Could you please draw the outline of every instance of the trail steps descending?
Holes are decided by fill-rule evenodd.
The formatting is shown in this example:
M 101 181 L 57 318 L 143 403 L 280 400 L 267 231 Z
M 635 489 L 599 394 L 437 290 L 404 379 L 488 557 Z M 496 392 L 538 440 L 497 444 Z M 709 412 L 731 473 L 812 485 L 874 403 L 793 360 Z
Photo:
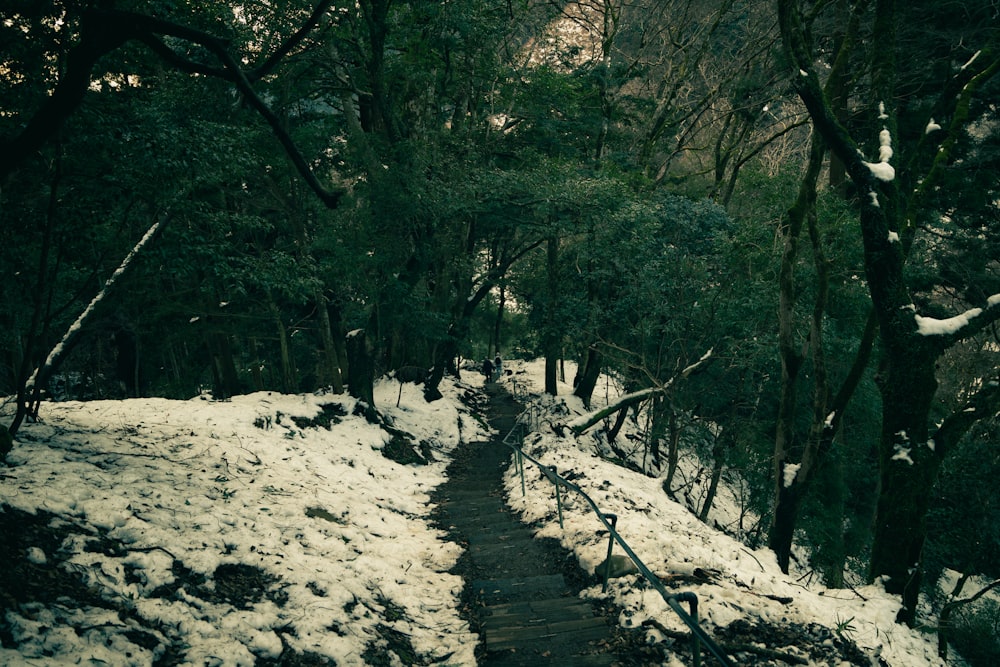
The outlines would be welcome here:
M 536 665 L 592 667 L 616 665 L 614 627 L 598 609 L 577 596 L 587 578 L 571 555 L 553 540 L 534 539 L 531 528 L 520 522 L 504 502 L 502 476 L 512 453 L 500 440 L 513 426 L 521 406 L 496 385 L 487 387 L 490 401 L 484 412 L 498 435 L 493 441 L 468 443 L 449 468 L 449 481 L 436 491 L 440 525 L 468 549 L 458 567 L 466 578 L 470 621 L 477 626 L 484 644 L 480 664 L 493 666 Z

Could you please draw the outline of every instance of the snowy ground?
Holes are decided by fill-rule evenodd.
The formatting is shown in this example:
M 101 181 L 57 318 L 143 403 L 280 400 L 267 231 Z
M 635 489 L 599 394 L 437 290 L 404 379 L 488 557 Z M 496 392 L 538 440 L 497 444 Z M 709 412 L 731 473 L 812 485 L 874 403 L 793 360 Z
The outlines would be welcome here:
M 446 400 L 425 404 L 418 386 L 406 385 L 398 408 L 399 383 L 381 383 L 376 401 L 397 427 L 414 435 L 438 459 L 429 465 L 400 465 L 380 452 L 391 435 L 352 413 L 355 403 L 343 396 L 286 396 L 263 392 L 226 401 L 144 399 L 44 405 L 42 423 L 23 426 L 0 485 L 0 502 L 9 509 L 51 512 L 74 536 L 54 554 L 32 544 L 20 556 L 31 561 L 28 576 L 44 577 L 49 567 L 69 568 L 108 601 L 107 607 L 73 608 L 68 604 L 32 605 L 5 614 L 16 649 L 0 648 L 0 665 L 149 665 L 157 661 L 191 665 L 253 665 L 256 659 L 278 658 L 285 644 L 300 653 L 332 658 L 339 665 L 362 665 L 406 636 L 416 657 L 455 665 L 474 664 L 476 637 L 456 613 L 463 580 L 447 573 L 461 552 L 428 522 L 428 493 L 442 481 L 448 453 L 463 439 L 482 439 L 482 426 L 460 408 L 453 385 Z M 338 405 L 339 422 L 327 428 L 294 423 L 320 414 L 320 405 Z M 250 583 L 260 590 L 259 599 L 249 599 L 237 589 Z
M 959 660 L 945 662 L 937 657 L 936 636 L 894 623 L 901 603 L 876 585 L 838 591 L 802 583 L 801 573 L 782 574 L 773 553 L 766 549 L 753 550 L 698 520 L 690 510 L 667 498 L 659 480 L 634 473 L 597 455 L 603 435 L 559 436 L 551 426 L 567 423 L 586 412 L 569 385 L 561 385 L 558 398 L 535 402 L 538 412 L 530 419 L 537 429 L 526 437 L 522 448 L 547 466 L 552 466 L 586 492 L 604 512 L 618 514 L 617 529 L 639 557 L 664 583 L 682 582 L 679 589 L 698 594 L 700 619 L 709 627 L 722 627 L 742 618 L 776 624 L 821 624 L 854 641 L 872 663 L 903 667 L 962 664 Z M 513 468 L 506 474 L 509 502 L 527 520 L 541 526 L 538 535 L 558 538 L 567 549 L 574 550 L 582 566 L 590 572 L 605 559 L 609 538 L 591 508 L 575 494 L 567 494 L 563 509 L 564 528 L 560 528 L 552 483 L 529 468 L 526 474 L 526 495 L 522 496 L 520 477 Z M 626 627 L 640 627 L 650 618 L 671 630 L 687 629 L 653 589 L 638 584 L 638 574 L 611 580 L 607 595 L 597 586 L 584 593 L 597 598 L 609 596 L 623 609 L 619 622 Z M 711 518 L 728 526 L 740 512 L 737 494 L 729 490 L 719 495 Z M 540 362 L 533 362 L 517 377 L 527 395 L 542 393 Z M 661 639 L 656 629 L 648 630 L 651 642 Z M 603 406 L 602 397 L 595 396 L 594 410 Z
M 385 381 L 376 388 L 379 410 L 415 439 L 410 444 L 352 414 L 356 404 L 346 396 L 286 396 L 265 392 L 218 403 L 202 396 L 188 401 L 149 399 L 44 405 L 42 423 L 23 426 L 6 469 L 0 469 L 0 519 L 25 521 L 33 515 L 63 539 L 4 538 L 21 579 L 66 587 L 66 574 L 86 585 L 25 604 L 0 589 L 0 665 L 125 665 L 410 664 L 474 665 L 477 639 L 458 612 L 463 580 L 448 572 L 461 553 L 430 520 L 429 493 L 443 480 L 449 454 L 460 442 L 484 438 L 484 429 L 458 398 L 482 381 L 468 372 L 464 384 L 445 383 L 445 399 L 427 405 L 418 387 Z M 618 529 L 643 561 L 665 581 L 681 581 L 701 598 L 700 614 L 709 629 L 743 618 L 781 623 L 819 623 L 851 638 L 877 663 L 898 667 L 938 665 L 933 635 L 912 631 L 893 622 L 899 603 L 876 587 L 829 591 L 782 574 L 768 550 L 754 551 L 698 521 L 688 510 L 667 498 L 657 480 L 632 473 L 595 455 L 590 437 L 557 437 L 550 425 L 583 411 L 563 386 L 560 399 L 537 402 L 540 430 L 526 439 L 526 450 L 574 479 L 605 511 L 619 514 Z M 526 497 L 513 470 L 507 475 L 511 503 L 545 535 L 561 539 L 589 570 L 604 558 L 608 540 L 586 504 L 571 498 L 564 508 L 565 529 L 559 528 L 551 483 L 529 470 Z M 622 607 L 621 624 L 637 628 L 650 618 L 670 630 L 684 629 L 656 593 L 630 576 L 613 581 L 608 594 Z M 540 393 L 541 364 L 506 363 L 519 392 Z M 435 459 L 427 465 L 400 464 L 384 456 L 385 447 L 428 453 Z M 600 586 L 584 593 L 600 598 Z

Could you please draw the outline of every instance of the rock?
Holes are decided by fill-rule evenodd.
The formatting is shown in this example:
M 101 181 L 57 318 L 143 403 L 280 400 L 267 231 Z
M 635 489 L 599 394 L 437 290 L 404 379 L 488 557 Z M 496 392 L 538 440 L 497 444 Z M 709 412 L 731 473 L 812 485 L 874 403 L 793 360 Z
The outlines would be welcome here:
M 614 554 L 610 557 L 611 570 L 610 568 L 609 578 L 615 578 L 624 576 L 638 572 L 638 568 L 629 556 Z M 604 576 L 607 565 L 607 560 L 603 560 L 595 569 L 595 574 L 600 577 Z

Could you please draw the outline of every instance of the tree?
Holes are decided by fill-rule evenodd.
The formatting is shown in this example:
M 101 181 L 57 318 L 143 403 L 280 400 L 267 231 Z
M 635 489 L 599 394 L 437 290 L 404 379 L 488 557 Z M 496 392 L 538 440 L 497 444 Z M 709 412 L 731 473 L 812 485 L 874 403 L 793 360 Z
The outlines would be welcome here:
M 260 66 L 252 70 L 243 67 L 225 39 L 180 22 L 127 11 L 80 7 L 72 3 L 66 7 L 41 5 L 25 9 L 4 22 L 5 36 L 13 39 L 15 57 L 3 74 L 3 85 L 14 91 L 19 105 L 5 116 L 4 135 L 0 145 L 0 179 L 5 183 L 26 165 L 35 164 L 37 151 L 47 150 L 71 117 L 89 102 L 106 102 L 113 98 L 131 99 L 133 91 L 148 87 L 143 78 L 154 81 L 158 74 L 148 58 L 115 58 L 140 43 L 171 69 L 229 81 L 242 93 L 245 101 L 265 119 L 301 176 L 327 206 L 335 206 L 342 193 L 337 187 L 330 188 L 321 184 L 277 116 L 255 91 L 251 82 L 263 80 L 291 51 L 297 49 L 326 13 L 329 3 L 320 3 L 286 39 L 280 39 L 272 51 L 263 55 Z M 10 429 L 15 431 L 27 409 L 29 389 L 38 389 L 38 384 L 28 382 L 29 375 L 40 381 L 53 372 L 79 332 L 79 323 L 72 327 L 34 374 L 30 372 L 40 350 L 31 348 L 37 346 L 43 305 L 44 276 L 48 274 L 54 215 L 50 214 L 40 251 L 33 320 L 28 329 L 29 346 L 22 355 L 16 376 L 19 412 Z M 43 92 L 25 83 L 32 68 L 39 70 L 52 91 L 39 102 L 31 97 Z M 44 31 L 48 19 L 55 15 L 63 29 L 51 34 Z M 53 175 L 52 201 L 55 207 L 59 173 Z M 84 313 L 88 316 L 103 297 L 103 290 Z M 61 160 L 62 142 L 55 142 L 56 164 Z M 30 43 L 30 37 L 44 32 L 43 40 L 37 45 Z M 214 64 L 199 59 L 207 53 L 216 59 Z M 195 187 L 186 194 L 198 197 L 205 195 Z M 250 46 L 247 53 L 257 59 L 261 54 Z M 131 138 L 119 129 L 119 142 Z M 93 90 L 92 81 L 101 81 L 100 90 Z M 132 264 L 131 256 L 118 270 Z M 281 34 L 275 27 L 271 35 Z M 149 212 L 148 200 L 143 207 Z
M 924 216 L 925 194 L 937 184 L 950 159 L 954 159 L 955 142 L 966 128 L 973 99 L 996 73 L 1000 63 L 989 51 L 971 53 L 961 69 L 949 71 L 933 115 L 924 115 L 923 127 L 930 129 L 911 145 L 900 146 L 896 107 L 907 98 L 897 98 L 896 29 L 899 19 L 893 1 L 876 1 L 871 16 L 872 33 L 879 37 L 880 48 L 870 53 L 872 91 L 866 106 L 873 121 L 876 157 L 869 161 L 854 133 L 841 123 L 823 92 L 816 70 L 801 5 L 793 0 L 778 0 L 779 26 L 792 68 L 792 82 L 811 115 L 815 128 L 844 165 L 855 188 L 867 279 L 878 327 L 881 350 L 879 387 L 882 397 L 882 423 L 879 441 L 880 488 L 874 528 L 870 577 L 885 577 L 886 590 L 902 596 L 901 620 L 914 624 L 922 570 L 921 563 L 929 495 L 944 457 L 977 418 L 1000 405 L 1000 388 L 988 382 L 970 396 L 962 412 L 953 412 L 933 429 L 932 410 L 937 387 L 936 364 L 945 351 L 1000 319 L 1000 296 L 990 297 L 976 307 L 944 320 L 921 316 L 915 310 L 904 269 L 908 250 Z M 913 188 L 903 188 L 892 164 L 906 158 L 900 171 Z M 938 132 L 931 118 L 940 119 L 947 124 Z M 855 12 L 869 9 L 868 3 L 857 3 Z

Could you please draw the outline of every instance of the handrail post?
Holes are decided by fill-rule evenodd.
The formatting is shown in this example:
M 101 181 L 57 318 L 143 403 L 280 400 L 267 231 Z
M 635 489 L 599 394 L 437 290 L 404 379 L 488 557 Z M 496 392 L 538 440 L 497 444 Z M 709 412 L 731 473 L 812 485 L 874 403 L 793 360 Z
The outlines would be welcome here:
M 602 593 L 606 593 L 610 576 L 611 566 L 611 559 L 615 538 L 615 529 L 617 521 L 617 515 L 612 513 L 606 513 L 602 516 L 609 522 L 610 526 L 608 547 L 605 562 L 605 568 L 602 589 Z
M 560 528 L 564 530 L 564 524 L 561 497 L 559 478 L 557 472 L 557 468 L 555 465 L 548 467 L 552 474 L 551 479 L 555 487 L 558 515 Z
M 693 667 L 700 667 L 701 663 L 700 648 L 701 650 L 701 642 L 696 633 L 692 632 L 692 663 Z M 689 603 L 690 615 L 695 623 L 699 624 L 698 615 L 698 604 L 697 597 L 692 596 L 688 601 Z
M 516 463 L 519 469 L 522 493 L 522 497 L 526 497 L 526 491 L 524 467 L 523 454 L 519 447 L 516 450 Z

